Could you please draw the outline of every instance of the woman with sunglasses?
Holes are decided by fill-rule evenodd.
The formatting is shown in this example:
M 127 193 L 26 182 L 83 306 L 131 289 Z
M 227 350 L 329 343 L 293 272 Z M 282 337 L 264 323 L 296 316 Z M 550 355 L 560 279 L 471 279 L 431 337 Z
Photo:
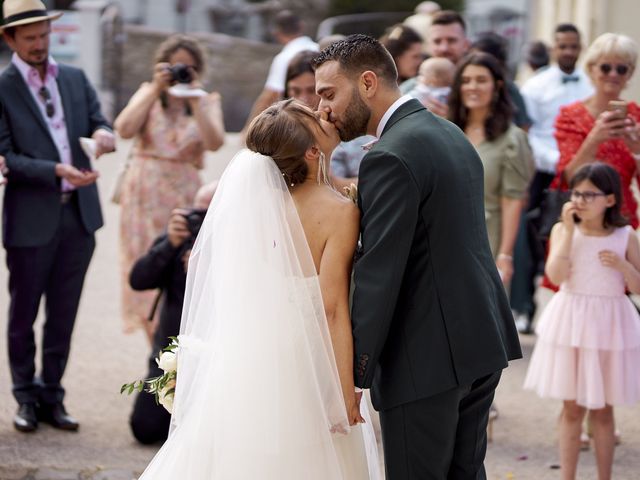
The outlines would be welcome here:
M 637 204 L 631 190 L 631 181 L 638 173 L 638 162 L 640 158 L 640 107 L 634 102 L 621 103 L 620 97 L 634 72 L 638 54 L 638 47 L 635 41 L 625 35 L 606 33 L 596 39 L 586 53 L 585 66 L 595 88 L 595 95 L 562 108 L 556 120 L 556 137 L 560 154 L 556 177 L 550 187 L 565 189 L 576 171 L 584 165 L 599 161 L 612 166 L 621 177 L 623 197 L 621 211 L 629 220 L 634 229 L 638 227 Z
M 223 144 L 224 128 L 219 93 L 206 94 L 202 89 L 200 81 L 205 67 L 205 54 L 194 38 L 175 34 L 160 45 L 156 54 L 152 81 L 143 83 L 113 123 L 121 138 L 136 138 L 122 183 L 120 228 L 122 308 L 125 332 L 131 332 L 143 326 L 151 340 L 155 326 L 147 320 L 157 293 L 151 291 L 135 292 L 130 288 L 128 278 L 134 262 L 146 252 L 156 237 L 164 231 L 174 208 L 192 205 L 196 193 L 202 184 L 198 171 L 203 168 L 205 150 L 217 150 Z

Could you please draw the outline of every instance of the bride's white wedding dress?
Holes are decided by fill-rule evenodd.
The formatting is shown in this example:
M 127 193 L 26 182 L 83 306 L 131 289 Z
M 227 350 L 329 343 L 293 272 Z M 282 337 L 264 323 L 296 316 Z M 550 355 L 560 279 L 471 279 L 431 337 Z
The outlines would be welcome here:
M 376 444 L 370 422 L 349 428 L 317 276 L 313 262 L 295 206 L 280 172 L 271 158 L 244 149 L 232 161 L 225 171 L 194 246 L 189 263 L 178 356 L 178 378 L 169 438 L 142 475 L 143 479 L 164 480 L 269 480 L 367 480 L 380 478 Z

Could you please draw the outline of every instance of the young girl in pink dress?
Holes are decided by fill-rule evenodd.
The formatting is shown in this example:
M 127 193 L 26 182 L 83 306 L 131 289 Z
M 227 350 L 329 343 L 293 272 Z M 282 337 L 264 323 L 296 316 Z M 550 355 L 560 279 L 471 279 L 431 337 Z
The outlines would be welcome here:
M 561 220 L 552 230 L 550 241 L 551 248 L 545 271 L 550 280 L 560 287 L 541 316 L 537 329 L 538 338 L 525 381 L 525 388 L 535 390 L 540 396 L 562 399 L 564 403 L 559 423 L 559 446 L 563 480 L 574 479 L 576 475 L 582 421 L 588 410 L 594 440 L 599 480 L 610 479 L 615 445 L 613 405 L 632 404 L 640 398 L 640 316 L 624 292 L 640 293 L 640 244 L 635 233 L 620 214 L 621 192 L 619 175 L 611 166 L 596 162 L 586 165 L 576 172 L 570 183 L 571 200 L 563 206 Z

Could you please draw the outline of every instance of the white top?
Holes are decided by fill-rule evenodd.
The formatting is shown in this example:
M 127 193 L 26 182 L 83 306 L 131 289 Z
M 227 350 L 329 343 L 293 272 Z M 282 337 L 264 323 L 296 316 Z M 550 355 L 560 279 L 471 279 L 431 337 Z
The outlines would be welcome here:
M 541 71 L 526 81 L 520 90 L 525 102 L 528 114 L 533 123 L 529 131 L 529 142 L 532 148 L 537 171 L 555 174 L 559 155 L 557 144 L 554 134 L 554 124 L 561 107 L 577 101 L 582 100 L 593 94 L 594 90 L 589 78 L 582 69 L 576 68 L 571 75 L 562 72 L 558 66 L 554 65 Z
M 378 125 L 376 132 L 376 137 L 379 139 L 388 121 L 395 111 L 401 106 L 405 103 L 413 99 L 411 95 L 406 94 L 397 100 L 390 106 L 381 119 Z
M 319 45 L 307 36 L 301 36 L 289 41 L 283 48 L 280 53 L 275 56 L 271 64 L 268 76 L 265 85 L 265 89 L 280 93 L 284 92 L 286 73 L 290 62 L 297 53 L 307 50 L 319 51 Z

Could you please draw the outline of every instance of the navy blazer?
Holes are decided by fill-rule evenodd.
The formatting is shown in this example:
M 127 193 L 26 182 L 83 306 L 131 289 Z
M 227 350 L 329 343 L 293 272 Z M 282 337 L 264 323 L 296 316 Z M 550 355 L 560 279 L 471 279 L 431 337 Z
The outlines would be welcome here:
M 383 410 L 431 396 L 459 386 L 469 385 L 475 380 L 505 368 L 509 360 L 521 357 L 520 345 L 507 298 L 490 250 L 484 217 L 483 168 L 476 151 L 457 126 L 430 113 L 417 100 L 410 100 L 399 107 L 390 118 L 379 140 L 364 158 L 360 168 L 358 187 L 363 253 L 355 266 L 355 286 L 352 311 L 356 360 L 355 381 L 357 386 L 371 388 L 374 407 Z
M 61 193 L 60 178 L 55 175 L 55 166 L 60 160 L 58 152 L 47 125 L 28 87 L 18 69 L 12 63 L 0 76 L 0 154 L 5 156 L 9 172 L 5 189 L 3 211 L 3 243 L 5 247 L 35 247 L 45 245 L 52 239 L 58 225 L 61 212 Z M 91 164 L 79 145 L 79 137 L 90 137 L 98 128 L 111 129 L 101 112 L 97 95 L 82 70 L 60 64 L 57 82 L 61 96 L 73 165 L 80 169 L 91 169 Z M 96 184 L 78 188 L 78 201 L 82 223 L 88 233 L 93 233 L 103 225 L 103 221 Z

